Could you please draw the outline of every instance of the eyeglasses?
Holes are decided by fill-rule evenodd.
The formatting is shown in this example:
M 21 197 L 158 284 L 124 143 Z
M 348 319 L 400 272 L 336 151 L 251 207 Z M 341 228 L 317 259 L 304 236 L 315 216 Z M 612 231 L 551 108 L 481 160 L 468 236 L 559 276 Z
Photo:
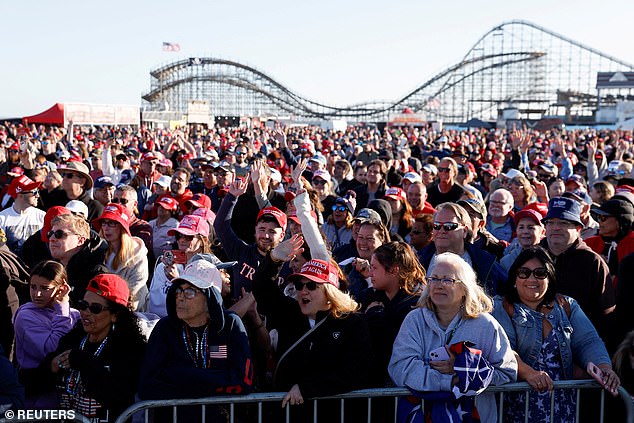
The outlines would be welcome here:
M 28 195 L 30 194 L 34 196 L 39 196 L 39 190 L 32 190 L 34 191 L 29 191 L 21 192 L 20 194 L 24 195 Z
M 66 232 L 60 229 L 53 231 L 52 230 L 48 232 L 47 233 L 46 235 L 48 239 L 55 237 L 55 239 L 64 239 L 69 236 L 75 234 L 71 232 Z
M 462 225 L 460 223 L 452 222 L 434 222 L 433 225 L 433 229 L 437 231 L 443 229 L 446 231 L 453 231 Z
M 124 198 L 113 198 L 112 201 L 112 203 L 124 205 L 127 205 L 129 201 L 128 199 Z
M 449 168 L 439 167 L 438 170 L 439 173 L 449 173 L 451 170 L 451 168 Z
M 521 279 L 528 279 L 532 275 L 537 279 L 543 280 L 547 278 L 548 274 L 546 268 L 541 267 L 539 268 L 531 269 L 524 267 L 522 267 L 517 270 L 517 277 Z
M 89 310 L 92 314 L 99 314 L 104 310 L 109 310 L 110 308 L 97 303 L 88 303 L 87 301 L 83 300 L 79 300 L 76 304 L 76 308 L 81 311 Z
M 185 235 L 177 232 L 175 235 L 175 238 L 178 242 L 178 240 L 183 239 L 187 241 L 191 241 L 193 240 L 195 236 L 193 235 Z
M 460 281 L 461 280 L 445 277 L 441 278 L 435 277 L 428 277 L 427 279 L 427 283 L 430 284 L 441 284 L 447 286 L 451 286 Z
M 239 155 L 246 155 L 249 153 L 245 152 L 237 152 L 234 154 Z
M 101 225 L 102 223 L 102 227 L 106 227 L 113 228 L 118 226 L 119 224 L 119 222 L 112 220 L 104 219 L 106 220 L 102 220 Z
M 326 185 L 327 181 L 323 179 L 313 179 L 312 182 L 315 185 Z
M 193 299 L 196 295 L 198 291 L 194 288 L 190 287 L 185 288 L 180 287 L 176 288 L 175 293 L 177 295 L 182 294 L 185 299 Z
M 348 210 L 346 206 L 338 205 L 334 205 L 332 206 L 332 210 L 333 212 L 337 211 L 344 212 Z
M 317 288 L 317 282 L 311 281 L 304 283 L 300 281 L 294 281 L 293 284 L 294 286 L 296 291 L 298 292 L 302 291 L 305 287 L 310 291 L 315 291 Z

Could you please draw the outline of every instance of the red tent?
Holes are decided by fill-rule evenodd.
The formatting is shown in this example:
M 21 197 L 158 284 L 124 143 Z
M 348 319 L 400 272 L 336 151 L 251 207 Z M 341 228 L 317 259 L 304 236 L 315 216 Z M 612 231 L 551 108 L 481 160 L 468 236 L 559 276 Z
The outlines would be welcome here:
M 57 103 L 47 110 L 41 113 L 32 116 L 24 117 L 23 120 L 25 123 L 32 124 L 50 124 L 55 125 L 64 126 L 64 105 L 61 103 Z

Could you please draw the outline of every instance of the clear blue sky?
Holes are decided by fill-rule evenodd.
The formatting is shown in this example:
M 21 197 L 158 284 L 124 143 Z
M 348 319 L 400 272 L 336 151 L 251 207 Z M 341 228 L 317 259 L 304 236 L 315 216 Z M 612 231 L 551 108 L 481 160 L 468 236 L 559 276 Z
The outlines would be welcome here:
M 476 41 L 493 26 L 512 19 L 525 19 L 628 62 L 634 63 L 634 8 L 630 1 L 555 1 L 535 0 L 522 2 L 498 1 L 431 1 L 427 0 L 357 1 L 233 1 L 199 0 L 163 1 L 112 0 L 105 2 L 82 1 L 8 0 L 2 2 L 3 18 L 1 26 L 0 117 L 36 114 L 58 101 L 140 105 L 140 96 L 150 89 L 149 70 L 159 65 L 192 56 L 206 56 L 230 59 L 256 67 L 301 95 L 327 104 L 340 105 L 375 99 L 394 99 L 414 88 L 436 73 L 459 60 Z M 162 41 L 178 42 L 182 49 L 180 53 L 161 52 Z

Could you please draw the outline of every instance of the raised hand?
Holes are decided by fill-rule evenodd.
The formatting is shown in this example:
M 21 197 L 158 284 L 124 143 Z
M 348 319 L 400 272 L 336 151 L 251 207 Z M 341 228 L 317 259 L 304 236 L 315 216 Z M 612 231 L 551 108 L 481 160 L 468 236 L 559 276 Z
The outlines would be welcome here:
M 288 262 L 292 260 L 296 255 L 301 254 L 304 250 L 302 246 L 304 242 L 302 235 L 296 234 L 287 240 L 277 245 L 271 252 L 271 257 L 274 261 L 278 261 Z
M 300 182 L 300 179 L 303 173 L 307 168 L 307 160 L 303 158 L 298 161 L 297 166 L 291 169 L 291 172 L 292 178 L 296 186 L 298 187 L 302 186 Z
M 236 197 L 238 197 L 242 195 L 246 192 L 248 185 L 248 178 L 236 178 L 229 186 L 229 193 Z

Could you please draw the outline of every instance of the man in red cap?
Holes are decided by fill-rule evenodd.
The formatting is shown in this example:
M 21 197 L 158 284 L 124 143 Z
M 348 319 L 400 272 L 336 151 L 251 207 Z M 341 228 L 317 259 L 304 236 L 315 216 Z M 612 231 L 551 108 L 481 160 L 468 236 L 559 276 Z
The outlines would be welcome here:
M 251 292 L 251 285 L 255 271 L 267 253 L 276 246 L 284 239 L 287 225 L 287 215 L 276 207 L 268 207 L 260 210 L 256 220 L 255 231 L 255 244 L 248 244 L 238 237 L 230 225 L 234 209 L 239 197 L 246 192 L 248 181 L 238 179 L 230 185 L 228 194 L 224 198 L 214 223 L 214 228 L 226 254 L 228 259 L 239 263 L 234 268 L 233 290 L 234 298 L 241 294 L 241 287 Z
M 5 231 L 7 239 L 7 245 L 11 251 L 20 256 L 23 243 L 32 235 L 41 229 L 44 223 L 44 218 L 45 212 L 36 207 L 38 202 L 39 194 L 38 190 L 41 184 L 32 180 L 26 176 L 22 175 L 11 182 L 8 189 L 8 194 L 15 200 L 12 206 L 0 212 L 0 227 Z

